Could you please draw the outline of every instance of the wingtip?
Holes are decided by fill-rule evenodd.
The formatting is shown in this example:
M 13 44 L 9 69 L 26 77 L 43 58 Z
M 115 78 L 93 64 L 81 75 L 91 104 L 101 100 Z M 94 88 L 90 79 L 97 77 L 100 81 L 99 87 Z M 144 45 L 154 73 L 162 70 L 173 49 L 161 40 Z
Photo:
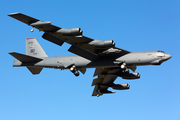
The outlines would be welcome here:
M 11 54 L 10 55 L 16 52 L 10 52 L 7 54 Z
M 12 15 L 22 14 L 20 12 L 16 12 L 14 13 L 8 14 L 8 16 L 14 16 Z

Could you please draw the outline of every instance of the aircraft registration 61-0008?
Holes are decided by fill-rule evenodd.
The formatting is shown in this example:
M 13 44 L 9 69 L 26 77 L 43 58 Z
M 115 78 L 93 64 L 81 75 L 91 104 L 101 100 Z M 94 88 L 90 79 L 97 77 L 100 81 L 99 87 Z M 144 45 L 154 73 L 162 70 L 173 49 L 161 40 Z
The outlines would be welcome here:
M 14 67 L 24 66 L 28 68 L 32 74 L 39 74 L 43 68 L 69 69 L 75 76 L 79 76 L 79 71 L 85 75 L 86 68 L 96 68 L 95 71 L 94 76 L 98 76 L 92 81 L 92 86 L 95 86 L 92 96 L 98 96 L 109 93 L 113 93 L 116 91 L 109 91 L 108 88 L 110 87 L 116 90 L 125 90 L 131 87 L 126 83 L 118 84 L 114 82 L 117 77 L 121 77 L 124 79 L 140 79 L 140 74 L 135 71 L 137 66 L 148 65 L 159 65 L 165 61 L 171 58 L 171 54 L 167 54 L 162 51 L 148 51 L 132 52 L 116 47 L 113 40 L 107 40 L 103 41 L 86 37 L 87 36 L 83 36 L 83 31 L 79 28 L 74 28 L 68 29 L 62 28 L 52 25 L 50 21 L 45 22 L 20 13 L 13 13 L 8 15 L 32 27 L 31 32 L 33 32 L 33 28 L 36 28 L 45 33 L 42 36 L 44 39 L 54 43 L 60 46 L 65 42 L 71 44 L 71 47 L 67 50 L 77 55 L 70 56 L 48 57 L 44 51 L 35 38 L 26 38 L 26 55 L 14 52 L 10 52 L 9 54 L 16 58 L 13 64 Z M 131 74 L 129 71 L 130 68 L 133 72 Z

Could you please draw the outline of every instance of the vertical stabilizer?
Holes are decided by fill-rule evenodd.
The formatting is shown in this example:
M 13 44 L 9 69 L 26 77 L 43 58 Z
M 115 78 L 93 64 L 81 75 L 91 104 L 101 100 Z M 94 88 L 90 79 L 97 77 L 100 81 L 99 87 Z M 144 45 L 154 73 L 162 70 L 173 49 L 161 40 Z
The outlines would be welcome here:
M 44 50 L 43 49 L 40 45 L 35 38 L 26 38 L 26 55 L 27 55 L 40 58 L 43 57 L 48 57 Z

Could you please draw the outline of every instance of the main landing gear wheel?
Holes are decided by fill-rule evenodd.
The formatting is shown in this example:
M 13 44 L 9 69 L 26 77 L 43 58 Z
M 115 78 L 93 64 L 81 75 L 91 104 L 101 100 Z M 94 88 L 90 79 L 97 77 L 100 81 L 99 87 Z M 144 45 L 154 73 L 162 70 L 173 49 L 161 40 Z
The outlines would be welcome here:
M 126 63 L 122 63 L 120 66 L 120 68 L 123 70 L 121 71 L 127 74 L 129 74 L 129 70 L 126 65 Z
M 70 69 L 70 70 L 75 76 L 79 76 L 79 73 L 74 64 Z

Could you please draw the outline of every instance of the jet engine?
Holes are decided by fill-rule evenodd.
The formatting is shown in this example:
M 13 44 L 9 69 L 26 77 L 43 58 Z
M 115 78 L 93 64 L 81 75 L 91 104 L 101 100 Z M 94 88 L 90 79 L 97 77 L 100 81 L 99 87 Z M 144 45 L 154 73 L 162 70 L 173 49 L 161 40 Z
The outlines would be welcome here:
M 120 90 L 125 90 L 130 88 L 129 84 L 125 83 L 119 84 L 115 83 L 111 86 L 113 89 Z
M 140 78 L 140 74 L 136 72 L 132 72 L 134 73 L 125 74 L 127 73 L 123 73 L 119 76 L 122 77 L 124 79 L 139 79 Z
M 78 35 L 82 35 L 83 31 L 79 28 L 73 28 L 69 29 L 63 28 L 57 31 L 57 33 L 59 33 L 65 36 L 71 36 Z
M 94 40 L 90 42 L 87 44 L 97 47 L 108 47 L 115 46 L 115 44 L 113 40 L 107 40 L 103 41 L 99 40 Z

